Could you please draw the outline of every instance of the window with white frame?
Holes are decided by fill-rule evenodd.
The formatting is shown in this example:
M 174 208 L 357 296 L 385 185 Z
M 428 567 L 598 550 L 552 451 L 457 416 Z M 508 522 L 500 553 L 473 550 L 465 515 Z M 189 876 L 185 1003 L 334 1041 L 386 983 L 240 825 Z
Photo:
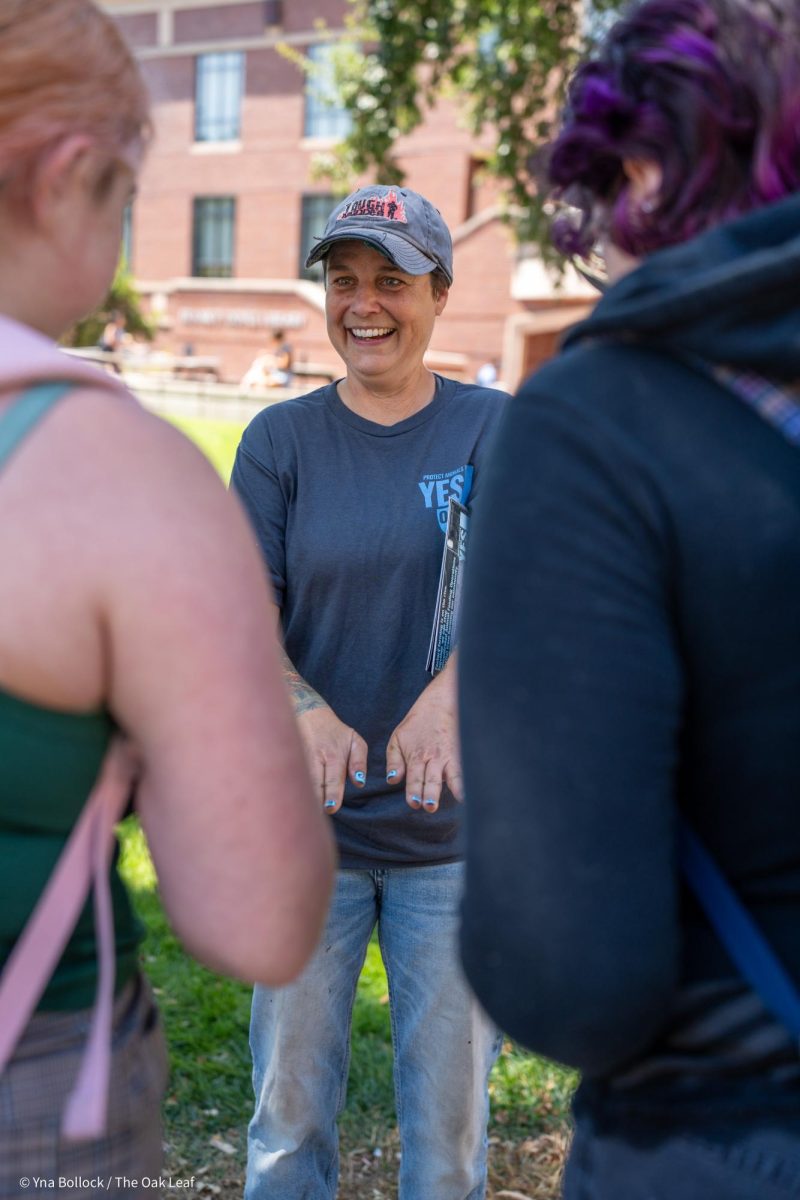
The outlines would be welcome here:
M 234 257 L 235 201 L 234 197 L 197 197 L 193 203 L 193 234 L 192 275 L 196 277 L 229 277 L 233 275 Z
M 242 98 L 244 90 L 245 54 L 236 50 L 199 55 L 196 59 L 195 94 L 195 141 L 202 142 L 236 141 L 240 136 Z
M 349 133 L 351 125 L 350 114 L 341 104 L 336 85 L 333 54 L 335 50 L 335 43 L 320 43 L 310 47 L 307 54 L 313 66 L 306 80 L 304 136 L 309 137 L 326 138 L 340 140 Z

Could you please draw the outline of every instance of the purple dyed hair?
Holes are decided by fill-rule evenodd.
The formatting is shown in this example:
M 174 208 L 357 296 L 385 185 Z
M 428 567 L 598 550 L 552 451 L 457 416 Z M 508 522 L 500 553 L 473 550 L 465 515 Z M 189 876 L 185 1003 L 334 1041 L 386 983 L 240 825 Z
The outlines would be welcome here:
M 554 193 L 580 215 L 560 213 L 553 222 L 553 241 L 565 255 L 588 254 L 601 234 L 635 258 L 686 240 L 722 221 L 780 199 L 800 189 L 800 0 L 642 0 L 611 28 L 598 55 L 579 68 L 570 85 L 561 131 L 550 149 L 547 169 Z M 633 205 L 623 165 L 626 160 L 651 161 L 662 169 L 662 188 L 652 207 Z

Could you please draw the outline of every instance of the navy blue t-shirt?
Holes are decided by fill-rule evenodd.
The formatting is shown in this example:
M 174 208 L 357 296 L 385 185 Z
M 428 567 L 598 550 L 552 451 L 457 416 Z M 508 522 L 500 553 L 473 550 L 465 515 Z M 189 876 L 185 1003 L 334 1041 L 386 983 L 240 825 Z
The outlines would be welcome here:
M 360 417 L 340 401 L 335 383 L 264 409 L 247 427 L 237 453 L 231 482 L 249 513 L 269 568 L 282 618 L 285 650 L 300 673 L 342 720 L 364 737 L 369 750 L 366 786 L 357 790 L 348 780 L 343 807 L 334 818 L 342 866 L 361 867 L 441 863 L 461 857 L 457 804 L 446 787 L 437 814 L 409 809 L 403 787 L 386 784 L 386 744 L 430 679 L 426 663 L 438 583 L 449 497 L 461 498 L 470 466 L 474 471 L 469 503 L 476 498 L 487 444 L 507 398 L 505 393 L 437 377 L 434 398 L 424 409 L 389 427 Z

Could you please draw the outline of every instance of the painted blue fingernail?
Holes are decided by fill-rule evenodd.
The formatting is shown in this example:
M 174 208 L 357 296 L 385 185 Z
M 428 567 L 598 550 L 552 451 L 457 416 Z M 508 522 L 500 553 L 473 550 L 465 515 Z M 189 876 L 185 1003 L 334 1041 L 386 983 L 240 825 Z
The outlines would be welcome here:
M 424 806 L 429 809 L 436 808 L 436 801 L 429 798 L 424 801 Z
M 421 801 L 420 797 L 416 795 L 412 795 L 411 799 L 413 804 L 414 803 L 419 804 L 422 802 Z
M 354 776 L 355 781 L 358 783 L 364 783 L 366 778 L 364 771 L 357 771 Z
M 332 799 L 324 801 L 324 807 L 327 809 L 335 807 L 336 801 Z
M 398 773 L 394 768 L 393 770 L 389 771 L 387 775 L 387 782 L 391 780 L 396 777 Z

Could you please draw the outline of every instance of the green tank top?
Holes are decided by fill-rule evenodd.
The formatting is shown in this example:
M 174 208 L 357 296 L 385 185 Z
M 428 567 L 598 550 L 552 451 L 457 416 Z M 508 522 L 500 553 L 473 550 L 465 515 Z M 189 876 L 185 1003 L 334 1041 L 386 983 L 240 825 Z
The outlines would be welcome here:
M 0 690 L 0 961 L 2 968 L 44 887 L 91 790 L 115 725 L 108 712 L 69 713 L 42 708 Z M 97 978 L 97 955 L 91 894 L 38 1007 L 42 1010 L 72 1010 L 93 1005 Z M 33 387 L 0 418 L 0 466 L 37 420 L 74 385 L 61 383 Z M 117 851 L 110 871 L 115 930 L 117 992 L 136 972 L 142 931 L 117 872 Z

